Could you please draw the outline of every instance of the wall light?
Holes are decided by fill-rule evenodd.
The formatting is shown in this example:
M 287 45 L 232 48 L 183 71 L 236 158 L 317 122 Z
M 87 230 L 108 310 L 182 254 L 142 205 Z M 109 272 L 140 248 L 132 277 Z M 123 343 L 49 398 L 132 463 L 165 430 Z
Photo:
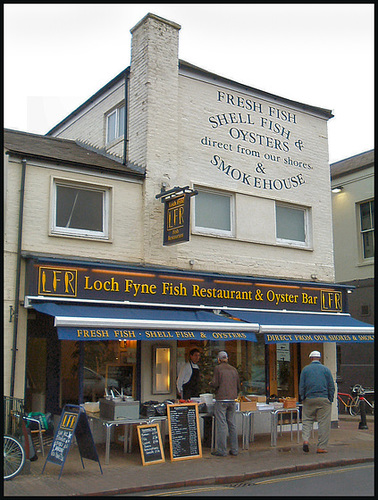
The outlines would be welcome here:
M 153 381 L 152 388 L 153 386 L 152 394 L 166 394 L 170 393 L 171 389 L 171 351 L 170 347 L 163 347 L 153 346 L 153 358 L 152 373 Z
M 343 187 L 341 186 L 337 186 L 331 189 L 332 193 L 340 193 L 343 189 Z

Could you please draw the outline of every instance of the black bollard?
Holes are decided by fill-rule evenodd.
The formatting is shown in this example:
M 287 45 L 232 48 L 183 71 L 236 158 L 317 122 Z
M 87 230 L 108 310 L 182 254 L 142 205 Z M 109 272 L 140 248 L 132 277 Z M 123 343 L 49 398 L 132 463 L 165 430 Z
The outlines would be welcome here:
M 368 429 L 366 418 L 366 404 L 364 399 L 362 398 L 360 398 L 360 406 L 361 416 L 361 420 L 359 424 L 359 429 Z

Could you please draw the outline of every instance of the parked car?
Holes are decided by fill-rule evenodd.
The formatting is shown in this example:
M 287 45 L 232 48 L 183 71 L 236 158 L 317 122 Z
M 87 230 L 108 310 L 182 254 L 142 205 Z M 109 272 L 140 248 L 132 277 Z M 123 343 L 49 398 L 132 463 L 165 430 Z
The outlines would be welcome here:
M 98 401 L 99 398 L 105 395 L 105 386 L 106 381 L 105 377 L 104 377 L 88 367 L 84 367 L 84 392 L 83 390 L 84 399 L 88 399 L 92 401 Z M 108 378 L 107 387 L 114 387 L 118 389 L 119 385 L 117 380 Z

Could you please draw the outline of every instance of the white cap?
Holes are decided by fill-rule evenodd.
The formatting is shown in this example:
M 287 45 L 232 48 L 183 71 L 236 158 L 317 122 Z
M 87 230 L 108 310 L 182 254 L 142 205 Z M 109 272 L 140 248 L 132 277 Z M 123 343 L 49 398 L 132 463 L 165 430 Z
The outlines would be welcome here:
M 321 353 L 318 351 L 312 351 L 309 355 L 310 358 L 321 358 Z
M 223 351 L 220 351 L 218 354 L 218 359 L 228 359 L 228 355 L 227 352 Z

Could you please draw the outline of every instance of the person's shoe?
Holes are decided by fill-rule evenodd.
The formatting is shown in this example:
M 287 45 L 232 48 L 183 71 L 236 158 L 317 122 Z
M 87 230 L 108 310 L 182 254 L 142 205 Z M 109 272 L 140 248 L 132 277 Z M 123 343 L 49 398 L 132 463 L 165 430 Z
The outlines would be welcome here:
M 229 453 L 229 454 L 233 456 L 237 456 L 238 454 L 239 453 L 235 453 L 230 450 Z
M 305 452 L 309 452 L 309 443 L 308 441 L 304 441 L 303 444 L 303 451 Z
M 215 452 L 211 452 L 212 455 L 221 457 L 225 457 L 227 455 L 222 454 L 217 451 L 213 451 Z
M 317 451 L 317 453 L 328 453 L 328 451 L 324 449 L 320 448 L 318 448 Z

